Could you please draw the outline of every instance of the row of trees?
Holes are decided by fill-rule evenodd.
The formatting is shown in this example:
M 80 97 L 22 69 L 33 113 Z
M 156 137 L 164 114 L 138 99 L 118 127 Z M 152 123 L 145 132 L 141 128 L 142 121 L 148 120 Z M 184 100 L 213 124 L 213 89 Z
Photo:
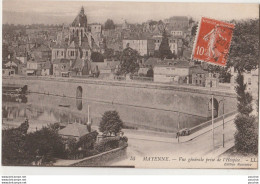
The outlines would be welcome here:
M 246 85 L 244 81 L 244 72 L 253 70 L 258 68 L 259 56 L 259 19 L 255 20 L 251 20 L 239 22 L 235 22 L 236 26 L 234 31 L 233 36 L 228 63 L 227 62 L 227 67 L 233 66 L 238 73 L 236 80 L 237 84 L 236 90 L 237 94 L 238 106 L 237 104 L 238 114 L 235 119 L 235 122 L 237 130 L 235 136 L 235 147 L 238 152 L 244 154 L 258 154 L 258 121 L 257 117 L 252 114 L 253 111 L 252 104 L 253 99 L 251 94 L 246 91 Z
M 2 161 L 3 165 L 31 165 L 32 162 L 39 160 L 41 157 L 43 162 L 48 162 L 52 161 L 56 157 L 61 157 L 65 155 L 65 151 L 62 139 L 57 132 L 59 130 L 54 127 L 56 126 L 51 126 L 42 128 L 42 129 L 32 133 L 27 133 L 29 126 L 28 122 L 24 122 L 17 128 L 8 129 L 2 131 Z

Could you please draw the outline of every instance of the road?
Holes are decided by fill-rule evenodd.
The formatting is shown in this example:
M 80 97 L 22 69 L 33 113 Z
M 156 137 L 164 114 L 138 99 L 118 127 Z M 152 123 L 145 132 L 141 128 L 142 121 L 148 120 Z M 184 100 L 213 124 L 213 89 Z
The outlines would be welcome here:
M 146 156 L 165 156 L 165 155 L 176 158 L 180 156 L 195 156 L 199 157 L 209 155 L 213 153 L 217 150 L 222 147 L 223 141 L 223 128 L 224 127 L 220 126 L 214 129 L 214 150 L 213 147 L 212 131 L 209 131 L 197 137 L 190 141 L 181 143 L 176 143 L 178 142 L 173 143 L 160 141 L 133 139 L 129 138 L 128 143 L 129 145 L 127 149 L 127 157 L 121 160 L 113 161 L 110 165 L 114 166 L 118 165 L 122 166 L 131 164 L 131 159 L 135 158 L 139 160 Z M 233 121 L 231 121 L 227 123 L 226 122 L 224 131 L 225 137 L 225 143 L 234 141 L 234 134 L 236 130 L 235 126 Z

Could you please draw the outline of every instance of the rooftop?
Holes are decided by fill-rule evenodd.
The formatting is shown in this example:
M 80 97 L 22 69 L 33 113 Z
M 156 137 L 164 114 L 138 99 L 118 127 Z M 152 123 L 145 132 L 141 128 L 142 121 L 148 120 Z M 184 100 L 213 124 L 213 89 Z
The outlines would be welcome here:
M 82 7 L 80 12 L 76 17 L 72 23 L 71 26 L 76 27 L 87 27 L 87 17 L 84 13 L 84 8 Z
M 87 129 L 87 126 L 82 124 L 76 123 L 72 123 L 74 124 L 69 124 L 64 128 L 58 131 L 60 132 L 58 132 L 60 135 L 67 136 L 81 137 L 87 134 L 88 133 L 89 133 Z

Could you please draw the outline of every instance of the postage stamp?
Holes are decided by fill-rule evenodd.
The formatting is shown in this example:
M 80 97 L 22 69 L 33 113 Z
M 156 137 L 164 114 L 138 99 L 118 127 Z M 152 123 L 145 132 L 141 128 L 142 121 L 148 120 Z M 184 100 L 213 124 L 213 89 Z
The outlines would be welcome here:
M 226 65 L 229 50 L 233 33 L 234 25 L 234 24 L 227 23 L 220 21 L 203 17 L 202 16 L 199 26 L 195 43 L 193 50 L 193 59 L 207 62 L 213 64 L 224 66 Z

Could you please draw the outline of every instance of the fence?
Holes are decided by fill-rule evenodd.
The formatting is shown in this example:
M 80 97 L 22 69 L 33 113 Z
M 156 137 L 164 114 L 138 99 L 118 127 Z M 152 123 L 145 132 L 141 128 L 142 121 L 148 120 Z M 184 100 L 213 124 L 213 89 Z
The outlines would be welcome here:
M 196 132 L 202 129 L 203 128 L 204 128 L 211 125 L 212 124 L 212 120 L 210 120 L 206 122 L 194 127 L 190 129 L 190 132 L 191 134 Z M 225 118 L 229 117 L 237 113 L 237 111 L 234 111 L 224 114 Z M 214 124 L 215 123 L 220 120 L 222 120 L 223 116 L 223 115 L 218 117 L 214 119 L 213 120 Z

